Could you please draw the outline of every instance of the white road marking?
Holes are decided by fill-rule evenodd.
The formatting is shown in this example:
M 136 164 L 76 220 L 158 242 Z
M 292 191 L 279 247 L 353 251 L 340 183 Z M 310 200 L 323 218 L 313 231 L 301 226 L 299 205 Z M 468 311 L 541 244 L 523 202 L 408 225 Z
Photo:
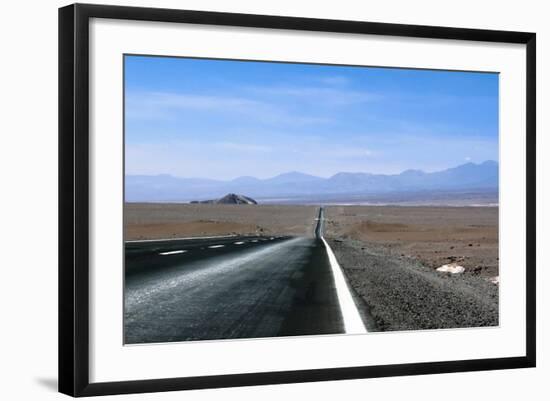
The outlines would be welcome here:
M 251 242 L 255 243 L 259 241 L 257 240 L 252 240 Z
M 170 255 L 186 253 L 188 251 L 186 250 L 174 250 L 176 251 L 172 251 L 162 252 L 158 254 L 165 256 L 166 255 Z
M 127 301 L 125 305 L 129 308 L 144 302 L 148 302 L 154 294 L 164 292 L 179 285 L 184 282 L 198 283 L 240 267 L 248 263 L 270 257 L 273 253 L 304 240 L 302 238 L 296 238 L 255 249 L 243 255 L 231 257 L 220 263 L 211 263 L 204 268 L 189 272 L 177 275 L 168 279 L 161 279 L 144 285 L 138 290 L 133 290 L 127 294 Z
M 126 243 L 134 243 L 155 242 L 169 241 L 186 240 L 196 240 L 207 239 L 226 238 L 230 238 L 238 236 L 236 235 L 223 235 L 219 236 L 214 236 L 192 237 L 188 237 L 170 238 L 160 239 L 138 240 L 130 240 L 124 242 Z
M 234 243 L 236 245 L 240 245 L 246 243 L 242 241 L 239 241 Z
M 356 306 L 347 284 L 341 268 L 332 250 L 324 238 L 322 236 L 321 238 L 325 245 L 334 279 L 338 299 L 340 308 L 344 322 L 344 327 L 347 334 L 363 334 L 367 332 Z
M 211 246 L 207 247 L 211 249 L 226 247 L 225 246 L 225 245 L 213 245 Z

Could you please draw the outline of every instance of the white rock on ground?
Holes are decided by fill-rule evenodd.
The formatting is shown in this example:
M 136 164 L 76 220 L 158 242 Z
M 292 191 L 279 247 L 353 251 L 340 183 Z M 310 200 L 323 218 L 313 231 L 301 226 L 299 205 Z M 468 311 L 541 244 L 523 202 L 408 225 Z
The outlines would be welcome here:
M 444 272 L 448 273 L 455 274 L 463 273 L 465 270 L 465 268 L 455 263 L 450 263 L 452 264 L 446 264 L 436 269 L 436 270 L 440 272 Z

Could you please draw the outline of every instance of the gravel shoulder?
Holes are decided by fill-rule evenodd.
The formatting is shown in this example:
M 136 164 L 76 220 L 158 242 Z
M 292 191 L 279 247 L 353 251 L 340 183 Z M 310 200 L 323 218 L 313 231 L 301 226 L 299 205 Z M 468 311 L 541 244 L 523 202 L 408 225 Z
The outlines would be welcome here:
M 390 331 L 497 326 L 499 322 L 498 317 L 498 286 L 489 282 L 484 278 L 474 275 L 455 275 L 437 272 L 425 266 L 415 259 L 396 255 L 385 246 L 349 239 L 334 238 L 328 240 L 356 295 L 362 300 L 374 321 L 376 327 L 370 327 L 371 331 Z

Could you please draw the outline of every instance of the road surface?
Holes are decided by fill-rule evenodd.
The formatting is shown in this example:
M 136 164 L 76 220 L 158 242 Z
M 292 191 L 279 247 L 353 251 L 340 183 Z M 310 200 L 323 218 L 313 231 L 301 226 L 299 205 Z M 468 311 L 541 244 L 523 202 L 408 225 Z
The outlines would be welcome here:
M 323 238 L 323 211 L 321 207 L 313 237 L 265 236 L 243 236 L 147 241 L 130 241 L 126 243 L 125 304 L 125 344 L 183 341 L 326 334 L 336 334 L 350 332 L 364 332 L 364 326 L 357 322 L 358 313 L 345 282 L 333 255 Z

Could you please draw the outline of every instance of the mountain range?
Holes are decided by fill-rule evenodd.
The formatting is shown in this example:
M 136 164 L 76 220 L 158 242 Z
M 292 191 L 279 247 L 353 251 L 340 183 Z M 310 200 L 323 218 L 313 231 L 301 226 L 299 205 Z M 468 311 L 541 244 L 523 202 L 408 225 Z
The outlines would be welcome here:
M 181 178 L 165 174 L 157 175 L 125 175 L 125 197 L 127 202 L 174 201 L 206 200 L 221 197 L 228 193 L 245 194 L 256 199 L 269 198 L 304 196 L 310 197 L 331 195 L 373 195 L 387 193 L 402 193 L 424 191 L 432 191 L 483 190 L 494 191 L 498 189 L 499 166 L 496 161 L 487 161 L 478 164 L 468 163 L 436 172 L 426 172 L 419 170 L 406 170 L 399 174 L 375 174 L 360 172 L 340 172 L 328 178 L 324 178 L 293 171 L 262 180 L 251 176 L 242 176 L 229 181 L 195 178 Z

